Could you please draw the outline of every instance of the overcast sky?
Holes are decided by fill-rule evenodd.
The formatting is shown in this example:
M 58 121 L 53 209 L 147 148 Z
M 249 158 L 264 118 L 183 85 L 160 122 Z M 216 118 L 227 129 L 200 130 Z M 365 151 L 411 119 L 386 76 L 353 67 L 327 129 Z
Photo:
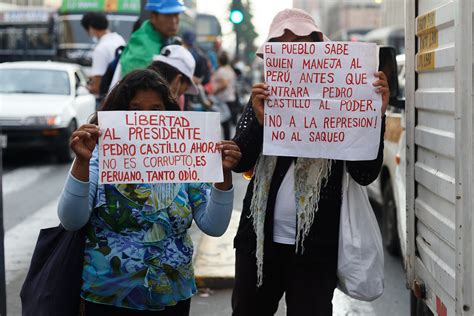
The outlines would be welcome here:
M 283 9 L 288 8 L 292 6 L 292 0 L 252 0 L 253 12 L 254 18 L 252 19 L 259 37 L 255 43 L 257 46 L 261 44 L 267 35 L 271 21 L 275 14 Z M 198 12 L 201 12 L 215 15 L 219 18 L 222 26 L 223 35 L 223 45 L 225 49 L 229 50 L 233 48 L 235 39 L 234 35 L 232 32 L 232 26 L 228 18 L 228 10 L 231 0 L 197 0 L 197 6 Z

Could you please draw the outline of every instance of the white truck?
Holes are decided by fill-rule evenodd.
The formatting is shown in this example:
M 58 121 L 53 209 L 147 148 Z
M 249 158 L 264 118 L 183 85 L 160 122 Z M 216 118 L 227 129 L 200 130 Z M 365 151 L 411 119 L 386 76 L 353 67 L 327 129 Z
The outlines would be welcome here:
M 412 315 L 464 315 L 474 315 L 474 254 L 473 249 L 474 229 L 474 175 L 473 56 L 473 0 L 406 0 L 406 23 L 406 171 L 406 248 L 405 265 L 407 273 L 407 281 L 412 293 Z

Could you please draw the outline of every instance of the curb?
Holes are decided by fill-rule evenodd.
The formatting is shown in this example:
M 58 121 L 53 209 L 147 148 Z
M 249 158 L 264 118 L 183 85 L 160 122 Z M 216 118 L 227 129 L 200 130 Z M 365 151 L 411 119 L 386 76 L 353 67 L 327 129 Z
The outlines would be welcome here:
M 199 243 L 194 263 L 195 278 L 198 288 L 208 288 L 219 289 L 232 288 L 234 283 L 235 273 L 235 252 L 233 246 L 233 240 L 236 233 L 239 222 L 241 212 L 234 209 L 231 218 L 228 229 L 224 235 L 220 237 L 211 237 L 203 234 Z

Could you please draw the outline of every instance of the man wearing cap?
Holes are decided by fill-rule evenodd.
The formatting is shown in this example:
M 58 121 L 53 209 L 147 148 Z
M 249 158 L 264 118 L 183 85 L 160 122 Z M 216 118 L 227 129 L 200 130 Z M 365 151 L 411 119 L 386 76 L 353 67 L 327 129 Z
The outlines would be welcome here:
M 179 28 L 180 14 L 184 12 L 186 8 L 181 0 L 149 0 L 144 9 L 152 12 L 151 13 L 150 19 L 145 21 L 138 30 L 133 33 L 128 42 L 127 46 L 121 56 L 120 61 L 119 76 L 115 75 L 114 79 L 122 77 L 131 71 L 136 69 L 145 68 L 152 62 L 153 56 L 160 53 L 164 43 L 167 39 L 177 35 Z

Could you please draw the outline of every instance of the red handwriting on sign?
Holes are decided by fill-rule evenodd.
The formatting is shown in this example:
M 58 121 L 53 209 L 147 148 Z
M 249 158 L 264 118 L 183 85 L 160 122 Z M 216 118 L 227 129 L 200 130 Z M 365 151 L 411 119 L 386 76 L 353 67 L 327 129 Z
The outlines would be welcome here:
M 304 59 L 303 62 L 303 70 L 306 69 L 310 70 L 319 69 L 342 69 L 342 63 L 340 59 L 338 58 L 323 58 L 321 59 Z
M 113 171 L 115 170 L 109 171 L 103 170 L 101 173 L 101 182 L 114 183 L 120 183 L 131 182 L 135 183 L 144 182 L 144 180 L 140 171 Z
M 323 125 L 325 129 L 330 129 L 351 128 L 368 128 L 373 127 L 374 129 L 377 125 L 378 117 L 370 117 L 372 118 L 364 117 L 325 117 L 323 121 Z
M 334 83 L 334 73 L 307 73 L 303 72 L 300 77 L 299 83 L 313 83 L 330 84 Z
M 340 103 L 340 110 L 342 111 L 357 112 L 361 112 L 376 111 L 376 110 L 373 106 L 373 100 L 341 100 Z
M 278 82 L 283 82 L 287 83 L 291 81 L 291 76 L 289 71 L 273 71 L 269 70 L 267 71 L 266 72 L 266 79 L 267 81 Z
M 103 140 L 120 140 L 121 138 L 117 136 L 116 137 L 116 133 L 115 128 L 106 128 L 105 132 L 104 133 Z
M 351 69 L 359 69 L 363 67 L 360 65 L 360 61 L 359 58 L 353 58 L 351 62 L 350 70 Z
M 351 98 L 353 94 L 353 90 L 350 86 L 349 88 L 343 87 L 323 87 L 323 98 L 330 98 L 328 99 L 336 98 Z
M 134 144 L 123 144 L 113 143 L 109 143 L 107 144 L 103 144 L 102 146 L 102 150 L 103 156 L 135 156 L 137 151 L 136 145 Z
M 309 141 L 312 142 L 321 142 L 334 143 L 338 143 L 343 142 L 345 137 L 345 133 L 341 131 L 342 132 L 335 132 L 320 131 L 316 132 L 310 132 L 309 135 Z
M 346 76 L 345 81 L 347 85 L 363 85 L 367 84 L 367 74 L 365 73 L 348 73 Z
M 284 55 L 309 55 L 307 54 L 314 55 L 317 50 L 316 46 L 317 47 L 315 43 L 282 43 L 281 49 L 282 49 L 281 53 Z
M 133 126 L 140 125 L 144 126 L 148 125 L 155 126 L 184 127 L 189 127 L 190 123 L 188 119 L 184 117 L 171 115 L 157 114 L 141 114 L 134 112 L 136 113 L 125 114 L 125 124 L 129 126 Z
M 199 128 L 187 127 L 141 127 L 137 126 L 135 127 L 130 127 L 128 130 L 128 141 L 138 140 L 140 141 L 147 140 L 201 140 L 201 132 Z
M 271 86 L 270 89 L 270 95 L 275 96 L 276 96 L 283 98 L 309 98 L 309 91 L 307 87 L 291 87 L 275 86 Z
M 311 100 L 309 99 L 304 100 L 298 99 L 275 99 L 273 100 L 266 100 L 267 106 L 270 108 L 292 108 L 307 109 L 311 107 Z
M 196 142 L 192 144 L 191 151 L 189 152 L 194 153 L 218 153 L 221 151 L 220 150 L 215 142 Z
M 324 54 L 343 55 L 349 55 L 348 50 L 348 44 L 346 43 L 327 43 L 329 44 L 325 44 Z
M 291 69 L 293 68 L 294 60 L 290 58 L 267 58 L 266 57 L 265 62 L 266 67 L 273 68 L 287 69 Z
M 144 157 L 142 162 L 144 167 L 149 168 L 160 168 L 165 167 L 176 166 L 193 167 L 197 165 L 194 161 L 193 156 L 189 155 L 175 155 L 165 156 L 159 155 L 161 156 L 150 156 Z M 199 157 L 195 157 L 196 159 Z
M 268 114 L 270 115 L 265 114 L 264 119 L 265 126 L 274 127 L 281 127 L 282 125 L 282 120 L 281 115 L 274 115 Z
M 187 150 L 187 145 L 184 143 L 172 143 L 167 142 L 163 143 L 141 144 L 139 150 L 140 154 L 144 155 L 157 154 L 168 154 L 185 153 Z
M 273 47 L 270 45 L 265 45 L 265 54 L 275 54 L 274 50 L 273 52 Z
M 272 131 L 272 141 L 279 140 L 284 140 L 286 137 L 286 133 L 283 131 Z
M 130 158 L 126 157 L 122 159 L 124 160 L 123 161 L 124 169 L 135 169 L 136 167 L 136 158 Z

